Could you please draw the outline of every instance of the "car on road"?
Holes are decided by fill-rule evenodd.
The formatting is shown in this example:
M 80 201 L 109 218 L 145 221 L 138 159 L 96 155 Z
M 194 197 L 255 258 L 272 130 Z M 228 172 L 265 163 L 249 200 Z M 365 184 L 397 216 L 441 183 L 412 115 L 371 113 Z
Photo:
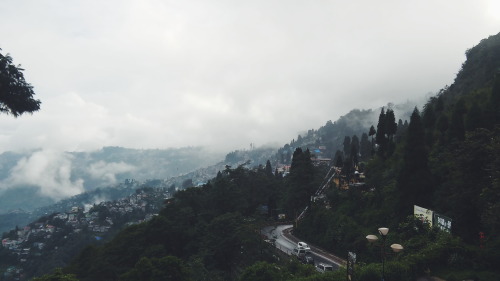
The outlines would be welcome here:
M 293 253 L 296 257 L 300 259 L 306 255 L 306 250 L 301 248 L 296 247 L 296 248 L 293 249 Z
M 320 263 L 316 265 L 316 270 L 322 273 L 326 272 L 333 271 L 333 267 L 330 265 L 322 263 Z
M 304 264 L 308 264 L 315 265 L 314 258 L 310 255 L 304 255 L 303 257 L 299 258 L 302 263 Z
M 302 242 L 298 242 L 297 244 L 297 248 L 302 249 L 304 249 L 308 254 L 311 250 L 310 247 L 306 244 L 308 243 Z

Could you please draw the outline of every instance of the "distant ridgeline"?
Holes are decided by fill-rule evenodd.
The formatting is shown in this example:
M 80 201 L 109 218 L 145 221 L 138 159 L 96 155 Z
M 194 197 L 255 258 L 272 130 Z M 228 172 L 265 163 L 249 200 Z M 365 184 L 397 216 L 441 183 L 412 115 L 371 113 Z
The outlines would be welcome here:
M 314 157 L 333 160 L 337 151 L 343 151 L 346 137 L 353 138 L 355 135 L 359 142 L 362 138 L 363 134 L 368 134 L 371 126 L 376 122 L 380 112 L 380 108 L 375 110 L 364 110 L 354 109 L 334 122 L 328 120 L 325 125 L 316 130 L 312 129 L 300 134 L 289 143 L 279 149 L 274 158 L 279 164 L 288 165 L 291 163 L 291 158 L 295 149 L 299 147 L 303 149 L 309 149 Z M 423 103 L 420 98 L 416 98 L 414 102 L 409 101 L 403 104 L 397 104 L 389 103 L 385 108 L 391 108 L 401 123 L 408 120 L 415 106 L 419 106 Z
M 39 219 L 40 217 L 59 212 L 64 212 L 71 209 L 73 207 L 85 208 L 86 206 L 90 206 L 95 203 L 99 203 L 103 201 L 109 201 L 121 199 L 134 193 L 140 186 L 136 181 L 127 181 L 126 182 L 113 187 L 96 188 L 96 189 L 82 193 L 60 201 L 37 208 L 29 212 L 21 209 L 11 211 L 0 215 L 0 233 L 6 232 L 16 227 L 22 227 L 33 221 Z
M 123 182 L 127 179 L 133 179 L 142 182 L 152 179 L 166 180 L 195 171 L 200 168 L 219 162 L 223 159 L 223 154 L 211 152 L 199 147 L 193 147 L 162 150 L 158 149 L 142 150 L 117 147 L 106 147 L 100 150 L 91 152 L 59 152 L 41 150 L 37 150 L 27 153 L 3 152 L 0 156 L 0 181 L 2 185 L 0 191 L 0 214 L 13 210 L 20 209 L 31 211 L 38 207 L 48 205 L 71 195 L 100 187 L 113 186 Z M 175 180 L 171 180 L 168 184 L 176 184 Z M 68 190 L 72 190 L 70 194 L 65 196 L 61 194 L 68 194 Z

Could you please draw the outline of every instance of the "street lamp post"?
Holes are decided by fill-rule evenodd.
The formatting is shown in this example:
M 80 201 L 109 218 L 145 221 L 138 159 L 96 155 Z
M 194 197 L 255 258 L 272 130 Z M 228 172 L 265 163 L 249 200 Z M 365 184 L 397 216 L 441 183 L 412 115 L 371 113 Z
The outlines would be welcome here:
M 386 250 L 385 252 L 386 244 L 386 240 L 389 229 L 385 227 L 382 227 L 378 229 L 379 233 L 382 238 L 381 252 L 382 264 L 382 281 L 386 280 L 385 279 L 385 268 Z M 403 246 L 399 244 L 393 244 L 390 246 L 393 251 L 397 253 L 403 250 Z M 366 238 L 370 243 L 374 243 L 378 240 L 378 236 L 374 235 L 367 235 Z

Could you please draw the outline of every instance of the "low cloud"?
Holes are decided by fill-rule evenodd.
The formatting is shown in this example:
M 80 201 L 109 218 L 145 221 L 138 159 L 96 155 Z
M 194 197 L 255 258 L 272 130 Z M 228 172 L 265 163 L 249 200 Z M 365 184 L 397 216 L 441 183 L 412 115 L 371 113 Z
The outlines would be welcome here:
M 121 173 L 132 172 L 137 168 L 124 162 L 115 162 L 107 163 L 103 161 L 98 161 L 98 162 L 91 164 L 88 171 L 91 177 L 94 179 L 100 180 L 105 183 L 103 184 L 112 185 L 117 183 L 116 175 Z
M 84 204 L 84 211 L 87 212 L 95 205 L 97 205 L 101 203 L 102 202 L 109 201 L 109 199 L 105 196 L 97 196 L 97 195 L 93 197 L 90 203 L 86 204 Z
M 46 196 L 56 200 L 62 199 L 82 193 L 86 190 L 85 183 L 94 181 L 103 186 L 115 185 L 118 182 L 117 175 L 136 171 L 138 167 L 122 162 L 108 162 L 102 161 L 76 164 L 73 154 L 49 149 L 45 149 L 29 153 L 17 161 L 8 172 L 8 176 L 0 181 L 0 192 L 10 189 L 25 187 L 35 187 L 39 189 L 40 195 Z M 102 201 L 101 198 L 97 198 L 96 202 Z
M 40 194 L 53 198 L 57 200 L 72 196 L 84 192 L 83 179 L 71 180 L 72 160 L 71 155 L 51 150 L 41 150 L 35 152 L 28 156 L 24 157 L 18 161 L 16 165 L 12 168 L 8 177 L 0 183 L 0 189 L 2 190 L 24 186 L 34 186 L 39 187 Z
M 0 148 L 6 151 L 39 148 L 51 148 L 69 151 L 89 151 L 105 146 L 119 146 L 139 149 L 196 146 L 208 146 L 224 152 L 247 147 L 250 142 L 259 145 L 273 142 L 284 143 L 296 136 L 296 132 L 319 127 L 329 120 L 336 120 L 354 108 L 378 108 L 389 102 L 400 103 L 451 84 L 465 57 L 463 52 L 490 35 L 498 33 L 500 21 L 497 0 L 461 1 L 341 1 L 233 1 L 221 0 L 199 1 L 48 1 L 8 1 L 0 11 L 0 34 L 2 51 L 12 55 L 15 64 L 23 64 L 27 81 L 32 84 L 43 106 L 40 112 L 20 118 L 0 118 Z

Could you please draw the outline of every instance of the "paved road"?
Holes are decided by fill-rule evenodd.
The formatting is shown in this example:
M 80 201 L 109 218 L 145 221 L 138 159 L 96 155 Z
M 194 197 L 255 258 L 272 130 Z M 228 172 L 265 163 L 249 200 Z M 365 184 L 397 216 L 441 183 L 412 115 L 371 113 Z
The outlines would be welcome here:
M 293 250 L 298 244 L 290 239 L 290 235 L 286 235 L 286 232 L 292 228 L 292 225 L 279 225 L 277 226 L 270 226 L 266 227 L 261 230 L 261 234 L 266 236 L 269 240 L 275 238 L 276 239 L 275 244 L 277 248 L 289 255 L 293 256 Z M 315 247 L 311 247 L 311 255 L 314 259 L 315 265 L 319 263 L 323 263 L 331 265 L 334 269 L 338 269 L 338 267 L 343 263 L 331 258 L 326 252 L 319 249 Z
M 289 232 L 293 225 L 279 225 L 277 226 L 269 226 L 261 229 L 261 234 L 265 236 L 269 239 L 276 239 L 275 243 L 276 247 L 289 255 L 293 258 L 293 250 L 296 246 L 298 239 L 289 234 Z M 311 256 L 313 256 L 316 265 L 319 263 L 331 264 L 335 271 L 340 266 L 345 266 L 345 261 L 319 248 L 310 245 L 311 247 Z M 437 277 L 421 277 L 416 279 L 416 281 L 445 281 Z

